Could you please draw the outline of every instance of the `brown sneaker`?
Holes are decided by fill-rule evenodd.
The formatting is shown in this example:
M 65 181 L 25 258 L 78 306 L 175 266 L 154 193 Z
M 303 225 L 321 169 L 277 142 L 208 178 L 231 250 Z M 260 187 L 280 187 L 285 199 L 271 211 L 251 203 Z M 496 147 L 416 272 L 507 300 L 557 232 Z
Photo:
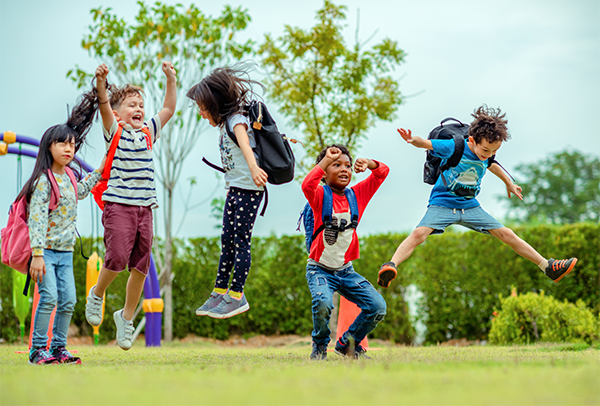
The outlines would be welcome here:
M 544 273 L 550 278 L 556 283 L 557 283 L 566 275 L 571 272 L 578 260 L 577 258 L 571 258 L 567 260 L 555 260 L 551 258 L 548 261 L 548 265 Z
M 387 262 L 382 265 L 379 272 L 377 284 L 385 288 L 388 288 L 391 281 L 396 278 L 397 274 L 397 270 L 395 264 L 392 262 Z

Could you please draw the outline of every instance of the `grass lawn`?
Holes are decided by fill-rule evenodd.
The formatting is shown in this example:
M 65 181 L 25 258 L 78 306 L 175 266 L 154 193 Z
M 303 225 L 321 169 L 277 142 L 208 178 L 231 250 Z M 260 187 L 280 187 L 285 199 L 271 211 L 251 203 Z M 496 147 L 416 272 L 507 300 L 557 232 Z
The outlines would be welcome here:
M 222 347 L 207 343 L 174 343 L 158 348 L 147 348 L 139 341 L 128 353 L 114 346 L 73 346 L 83 361 L 82 365 L 31 366 L 27 364 L 27 355 L 14 353 L 23 346 L 0 345 L 0 405 L 319 405 L 600 405 L 600 345 L 538 345 L 515 347 L 401 347 L 383 346 L 380 351 L 369 351 L 372 360 L 348 360 L 330 352 L 327 361 L 313 362 L 309 360 L 310 346 L 305 344 L 273 348 L 242 348 Z

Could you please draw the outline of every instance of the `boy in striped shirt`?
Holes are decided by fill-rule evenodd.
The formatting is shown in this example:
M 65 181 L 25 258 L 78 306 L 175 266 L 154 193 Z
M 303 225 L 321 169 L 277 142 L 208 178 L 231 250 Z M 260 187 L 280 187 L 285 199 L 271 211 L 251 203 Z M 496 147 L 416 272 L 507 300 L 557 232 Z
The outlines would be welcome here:
M 117 89 L 114 85 L 107 90 L 108 67 L 103 63 L 96 69 L 97 91 L 105 143 L 108 151 L 114 139 L 118 142 L 106 190 L 102 197 L 105 203 L 102 221 L 105 229 L 104 240 L 106 248 L 105 261 L 96 285 L 90 289 L 86 306 L 86 318 L 91 325 L 96 326 L 102 322 L 102 299 L 105 291 L 119 273 L 128 268 L 131 273 L 128 280 L 124 308 L 115 312 L 113 316 L 117 329 L 117 344 L 126 351 L 131 347 L 133 339 L 133 315 L 140 298 L 149 267 L 153 235 L 152 209 L 158 207 L 155 187 L 152 149 L 153 145 L 160 136 L 160 131 L 173 115 L 176 107 L 176 73 L 171 62 L 162 62 L 162 69 L 167 79 L 166 92 L 163 108 L 146 123 L 142 88 L 129 84 Z

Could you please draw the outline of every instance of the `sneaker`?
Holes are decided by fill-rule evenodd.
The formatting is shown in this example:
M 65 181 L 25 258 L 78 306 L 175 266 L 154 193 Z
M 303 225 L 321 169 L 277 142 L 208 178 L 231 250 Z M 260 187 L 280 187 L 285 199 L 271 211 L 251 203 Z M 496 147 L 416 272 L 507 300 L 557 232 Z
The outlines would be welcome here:
M 213 291 L 203 305 L 197 309 L 196 310 L 196 315 L 198 316 L 202 316 L 207 315 L 209 311 L 213 309 L 222 301 L 224 294 L 219 294 Z
M 72 355 L 65 347 L 57 347 L 51 351 L 51 355 L 60 363 L 65 364 L 82 364 L 81 359 Z
M 60 362 L 56 358 L 51 355 L 45 348 L 38 348 L 34 349 L 30 352 L 29 359 L 29 364 L 34 365 L 58 364 Z
M 210 310 L 207 314 L 210 317 L 219 319 L 223 319 L 231 317 L 244 312 L 249 309 L 249 305 L 244 294 L 240 300 L 234 299 L 228 294 L 224 294 L 220 303 L 214 308 Z
M 133 334 L 134 330 L 133 323 L 134 322 L 125 320 L 122 314 L 123 313 L 123 309 L 114 312 L 113 316 L 117 330 L 116 335 L 117 344 L 124 350 L 127 350 L 131 348 L 133 341 Z
M 556 283 L 557 283 L 566 275 L 571 272 L 578 260 L 577 258 L 571 258 L 567 260 L 555 260 L 551 258 L 548 261 L 548 265 L 544 273 L 550 278 Z
M 356 359 L 372 359 L 366 355 L 366 351 L 360 344 L 356 345 L 352 339 L 347 342 L 341 336 L 337 341 L 335 345 L 335 353 L 339 355 L 350 357 Z
M 96 296 L 93 292 L 95 285 L 90 289 L 87 299 L 85 313 L 86 319 L 90 325 L 95 326 L 99 326 L 102 322 L 102 312 L 103 298 Z
M 382 265 L 379 272 L 377 284 L 385 288 L 388 288 L 391 281 L 396 278 L 397 274 L 397 270 L 395 264 L 392 262 L 387 262 Z
M 319 345 L 313 342 L 312 345 L 312 352 L 310 356 L 311 361 L 312 360 L 325 360 L 327 357 L 327 345 Z

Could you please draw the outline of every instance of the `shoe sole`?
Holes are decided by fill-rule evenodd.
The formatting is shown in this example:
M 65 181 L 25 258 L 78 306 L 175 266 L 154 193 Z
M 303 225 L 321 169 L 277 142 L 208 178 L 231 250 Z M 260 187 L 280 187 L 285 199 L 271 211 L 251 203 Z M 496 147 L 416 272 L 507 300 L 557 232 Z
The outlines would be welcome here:
M 571 272 L 578 260 L 576 257 L 569 267 L 565 273 L 563 273 L 560 277 L 555 280 L 554 279 L 554 283 L 558 283 L 563 277 Z
M 197 311 L 195 312 L 196 316 L 204 316 L 208 315 L 208 312 L 210 311 Z
M 207 315 L 212 318 L 219 319 L 224 319 L 229 318 L 249 310 L 249 305 L 248 303 L 243 306 L 240 307 L 229 313 L 225 314 L 218 314 L 212 313 L 209 311 Z
M 395 279 L 397 275 L 397 270 L 392 267 L 388 265 L 387 265 L 383 267 L 382 267 L 378 275 L 378 282 L 377 280 L 378 285 L 384 287 L 384 288 L 388 288 L 391 281 Z

